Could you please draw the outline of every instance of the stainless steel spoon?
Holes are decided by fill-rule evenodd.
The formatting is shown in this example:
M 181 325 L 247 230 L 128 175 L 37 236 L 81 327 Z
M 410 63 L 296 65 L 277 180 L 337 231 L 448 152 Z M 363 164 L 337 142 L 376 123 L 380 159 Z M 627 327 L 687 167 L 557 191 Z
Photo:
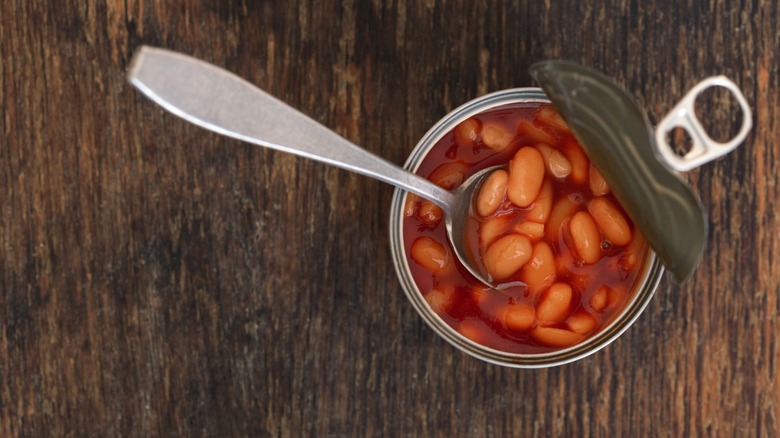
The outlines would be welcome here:
M 293 108 L 228 71 L 192 57 L 162 49 L 143 46 L 135 53 L 128 72 L 128 80 L 151 99 L 172 113 L 192 123 L 215 132 L 251 143 L 306 157 L 374 178 L 416 194 L 435 203 L 443 209 L 448 237 L 457 257 L 473 276 L 488 286 L 492 286 L 467 256 L 465 249 L 465 224 L 471 208 L 473 195 L 483 179 L 495 168 L 484 169 L 471 177 L 453 191 L 448 191 L 421 177 L 405 170 L 357 146 Z

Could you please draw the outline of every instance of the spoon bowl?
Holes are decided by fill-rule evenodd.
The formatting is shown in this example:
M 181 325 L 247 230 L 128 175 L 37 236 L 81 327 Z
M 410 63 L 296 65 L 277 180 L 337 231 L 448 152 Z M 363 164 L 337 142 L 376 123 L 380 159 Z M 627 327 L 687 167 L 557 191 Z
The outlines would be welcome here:
M 452 206 L 453 210 L 449 214 L 445 214 L 445 226 L 448 238 L 458 258 L 469 273 L 488 287 L 497 287 L 492 282 L 492 278 L 484 276 L 475 266 L 466 248 L 466 224 L 472 208 L 474 199 L 484 180 L 494 171 L 499 169 L 506 168 L 506 165 L 496 165 L 481 170 L 470 177 L 452 191 L 455 201 Z

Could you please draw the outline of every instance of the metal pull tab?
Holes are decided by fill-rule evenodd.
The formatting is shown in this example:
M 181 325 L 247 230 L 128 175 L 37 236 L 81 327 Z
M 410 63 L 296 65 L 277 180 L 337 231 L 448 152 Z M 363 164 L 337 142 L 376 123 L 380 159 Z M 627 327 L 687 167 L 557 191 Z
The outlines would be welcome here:
M 658 125 L 655 131 L 657 153 L 661 161 L 674 170 L 682 172 L 692 169 L 726 154 L 736 148 L 746 137 L 752 126 L 752 114 L 747 102 L 737 85 L 724 76 L 715 76 L 703 80 L 694 87 L 688 93 Z M 713 140 L 708 134 L 695 114 L 695 100 L 704 90 L 716 86 L 722 87 L 728 90 L 737 100 L 743 112 L 743 124 L 736 136 L 724 143 Z M 693 147 L 682 157 L 676 154 L 672 147 L 667 141 L 667 136 L 674 128 L 683 128 L 691 138 Z

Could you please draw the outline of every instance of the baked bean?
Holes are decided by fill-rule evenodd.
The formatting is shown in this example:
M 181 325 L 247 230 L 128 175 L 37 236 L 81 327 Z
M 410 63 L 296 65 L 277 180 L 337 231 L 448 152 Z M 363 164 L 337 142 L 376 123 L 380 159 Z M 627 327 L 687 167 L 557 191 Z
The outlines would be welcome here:
M 427 236 L 417 238 L 413 243 L 411 247 L 411 256 L 414 261 L 430 271 L 435 272 L 440 270 L 449 264 L 449 255 L 444 246 L 435 240 Z
M 606 286 L 602 286 L 595 291 L 591 297 L 589 302 L 590 306 L 593 310 L 597 312 L 601 312 L 607 307 L 608 303 L 609 288 Z
M 581 211 L 574 214 L 569 223 L 569 229 L 575 249 L 580 258 L 586 263 L 591 264 L 595 263 L 601 258 L 601 240 L 596 223 L 589 213 Z
M 483 248 L 487 248 L 491 244 L 499 237 L 507 233 L 511 228 L 511 222 L 509 217 L 505 216 L 495 216 L 481 223 L 479 230 L 480 242 Z
M 534 241 L 541 239 L 544 235 L 544 224 L 530 221 L 526 221 L 515 225 L 514 230 L 521 234 L 526 235 L 530 239 Z
M 591 163 L 589 173 L 589 185 L 592 192 L 595 196 L 602 196 L 609 193 L 610 189 L 606 181 L 603 177 L 599 170 Z
M 450 190 L 460 185 L 465 180 L 465 176 L 469 170 L 469 166 L 462 162 L 458 161 L 455 162 L 445 163 L 436 168 L 429 176 L 429 180 L 441 187 L 445 189 Z
M 522 147 L 514 156 L 510 162 L 509 167 L 509 177 L 507 191 L 508 198 L 516 205 L 520 207 L 526 207 L 533 203 L 539 194 L 544 180 L 545 171 L 543 158 L 540 152 L 536 149 L 532 147 Z
M 523 304 L 509 304 L 500 312 L 503 324 L 511 330 L 522 331 L 528 330 L 533 324 L 535 320 L 535 312 L 533 307 Z
M 555 178 L 564 178 L 570 174 L 572 170 L 571 164 L 569 161 L 559 150 L 555 149 L 548 145 L 543 143 L 536 144 L 536 147 L 540 152 L 544 159 L 547 171 Z
M 596 328 L 598 322 L 595 317 L 584 311 L 579 311 L 570 317 L 567 321 L 568 328 L 574 332 L 582 335 L 586 335 Z
M 408 193 L 407 196 L 404 207 L 404 216 L 409 217 L 414 216 L 417 210 L 418 206 L 418 202 L 420 198 L 416 195 L 412 193 Z
M 628 244 L 632 238 L 630 226 L 621 212 L 611 201 L 604 197 L 600 197 L 592 200 L 588 205 L 588 210 L 606 239 L 616 245 L 621 246 Z
M 645 240 L 642 234 L 635 230 L 632 236 L 632 241 L 625 251 L 623 256 L 619 260 L 620 266 L 626 271 L 631 271 L 636 266 L 640 259 L 645 246 Z
M 520 275 L 520 280 L 525 283 L 531 294 L 535 295 L 552 285 L 556 278 L 556 260 L 551 248 L 546 242 L 539 242 L 534 245 L 531 259 L 522 269 Z
M 573 295 L 571 286 L 565 283 L 555 283 L 549 287 L 540 300 L 536 307 L 536 314 L 538 319 L 543 322 L 559 322 L 563 321 L 568 317 Z
M 539 121 L 552 127 L 559 131 L 565 132 L 569 132 L 570 130 L 567 124 L 562 117 L 555 109 L 552 105 L 544 105 L 539 108 L 536 118 Z
M 605 309 L 619 305 L 625 299 L 625 291 L 619 288 L 615 288 L 604 285 L 596 290 L 591 297 L 589 303 L 592 309 L 597 312 L 603 312 Z
M 549 217 L 553 202 L 553 190 L 551 182 L 546 178 L 540 190 L 539 194 L 535 200 L 533 206 L 528 212 L 526 216 L 528 219 L 539 223 L 545 223 Z
M 453 133 L 455 142 L 460 146 L 466 147 L 467 146 L 473 146 L 478 140 L 481 129 L 481 122 L 477 119 L 473 117 L 467 119 L 456 126 Z
M 575 182 L 579 184 L 585 183 L 588 179 L 589 175 L 589 167 L 590 165 L 589 160 L 585 154 L 576 142 L 567 142 L 564 146 L 564 154 L 572 165 L 571 179 Z
M 626 298 L 626 290 L 621 287 L 614 287 L 608 289 L 608 297 L 607 301 L 609 307 L 615 308 L 620 306 Z
M 482 141 L 485 146 L 498 152 L 502 151 L 507 148 L 512 141 L 513 135 L 506 127 L 499 123 L 492 122 L 494 123 L 485 123 L 482 128 L 481 133 Z
M 558 240 L 560 229 L 564 222 L 577 212 L 579 208 L 577 204 L 567 197 L 562 197 L 553 205 L 546 224 L 546 238 L 551 242 L 557 242 Z
M 531 123 L 527 121 L 519 121 L 517 132 L 521 137 L 525 137 L 533 142 L 539 142 L 549 144 L 556 144 L 556 138 L 544 131 L 536 127 Z
M 585 338 L 581 335 L 565 329 L 550 327 L 537 327 L 532 332 L 532 337 L 540 344 L 551 347 L 565 347 L 573 345 Z
M 438 223 L 443 217 L 443 212 L 441 208 L 432 202 L 425 200 L 420 205 L 419 209 L 417 213 L 421 221 L 427 225 L 434 225 Z
M 476 208 L 479 215 L 486 217 L 492 215 L 499 207 L 503 203 L 509 176 L 508 172 L 502 169 L 500 169 L 491 173 L 485 180 L 479 190 L 476 200 Z
M 431 309 L 438 313 L 446 312 L 446 309 L 452 299 L 452 295 L 454 292 L 454 288 L 450 285 L 440 286 L 428 292 L 424 297 Z
M 471 320 L 462 321 L 458 329 L 461 334 L 467 338 L 475 342 L 483 345 L 487 337 L 485 329 L 477 321 Z
M 532 245 L 530 240 L 525 236 L 514 233 L 502 237 L 491 244 L 486 251 L 483 259 L 485 267 L 494 280 L 503 280 L 508 278 L 523 267 L 530 259 L 532 255 Z

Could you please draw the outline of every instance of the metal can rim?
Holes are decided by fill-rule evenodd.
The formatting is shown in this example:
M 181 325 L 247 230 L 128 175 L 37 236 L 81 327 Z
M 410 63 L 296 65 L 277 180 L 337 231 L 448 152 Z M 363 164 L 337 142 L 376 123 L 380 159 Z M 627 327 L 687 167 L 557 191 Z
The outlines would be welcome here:
M 392 199 L 389 224 L 391 252 L 395 269 L 405 293 L 414 308 L 423 319 L 436 333 L 458 349 L 474 357 L 493 364 L 518 368 L 543 368 L 561 365 L 581 359 L 595 353 L 610 344 L 631 326 L 648 305 L 658 286 L 665 270 L 651 248 L 644 262 L 642 277 L 633 296 L 622 311 L 605 327 L 585 341 L 570 347 L 545 353 L 531 354 L 511 353 L 486 347 L 461 335 L 430 308 L 412 277 L 403 243 L 403 207 L 407 192 L 396 188 Z M 527 87 L 501 90 L 479 97 L 460 106 L 441 119 L 424 135 L 411 152 L 404 166 L 406 170 L 415 171 L 433 146 L 458 124 L 469 117 L 500 106 L 515 103 L 550 103 L 541 88 Z

